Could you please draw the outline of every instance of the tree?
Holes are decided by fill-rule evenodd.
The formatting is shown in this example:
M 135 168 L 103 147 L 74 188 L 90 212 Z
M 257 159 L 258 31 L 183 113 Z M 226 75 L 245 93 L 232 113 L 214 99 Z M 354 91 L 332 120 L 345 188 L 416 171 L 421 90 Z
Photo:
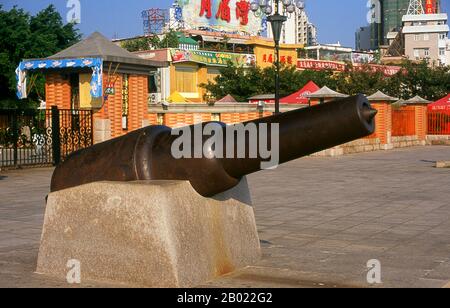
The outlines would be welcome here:
M 179 42 L 178 33 L 172 30 L 166 34 L 161 41 L 158 35 L 157 35 L 127 40 L 121 43 L 121 47 L 126 49 L 131 52 L 142 51 L 146 51 L 151 49 L 170 48 L 179 48 Z
M 349 63 L 343 72 L 333 72 L 329 70 L 317 71 L 308 70 L 298 71 L 294 66 L 282 66 L 280 74 L 280 96 L 286 96 L 298 90 L 311 80 L 320 86 L 327 86 L 337 91 L 350 95 L 363 94 L 370 95 L 379 90 L 389 95 L 405 99 L 409 99 L 417 95 L 429 100 L 434 101 L 447 95 L 450 91 L 450 67 L 430 66 L 428 62 L 416 63 L 405 61 L 402 65 L 402 69 L 392 77 L 386 77 L 382 69 L 367 64 L 359 67 L 354 67 Z M 274 66 L 263 69 L 255 68 L 243 69 L 232 65 L 226 68 L 221 69 L 221 75 L 212 82 L 200 85 L 207 90 L 208 94 L 218 99 L 226 95 L 230 94 L 240 101 L 247 101 L 248 97 L 260 94 L 274 93 L 275 75 L 275 70 Z
M 229 94 L 239 101 L 246 101 L 251 96 L 259 92 L 260 87 L 262 72 L 261 68 L 253 67 L 246 69 L 242 67 L 238 67 L 230 64 L 226 67 L 220 69 L 220 75 L 216 77 L 214 82 L 209 82 L 206 84 L 201 84 L 200 86 L 205 88 L 214 98 L 219 99 Z
M 229 94 L 236 98 L 239 101 L 247 101 L 249 97 L 259 94 L 270 94 L 275 92 L 275 66 L 262 69 L 257 67 L 245 68 L 236 66 L 230 63 L 228 66 L 220 69 L 220 75 L 215 78 L 214 82 L 199 85 L 207 90 L 207 92 L 217 99 L 219 99 Z M 333 75 L 332 71 L 299 71 L 293 66 L 282 65 L 280 72 L 280 96 L 286 96 L 298 90 L 311 80 L 320 85 L 330 85 L 334 84 Z
M 171 29 L 168 33 L 166 33 L 164 37 L 161 41 L 160 44 L 160 48 L 178 48 L 179 46 L 179 40 L 178 33 L 175 31 Z
M 131 52 L 142 51 L 149 50 L 151 45 L 150 44 L 150 39 L 145 37 L 141 38 L 124 41 L 121 45 L 121 47 L 126 49 Z
M 63 24 L 62 18 L 53 5 L 51 5 L 34 16 L 31 16 L 22 9 L 14 7 L 9 11 L 5 11 L 0 4 L 0 108 L 3 106 L 11 107 L 18 106 L 22 107 L 25 102 L 19 102 L 16 98 L 16 83 L 15 70 L 22 59 L 31 58 L 42 58 L 47 57 L 76 43 L 81 37 L 74 24 Z M 43 95 L 44 91 L 44 79 L 40 73 L 29 99 L 30 104 L 36 101 L 38 97 Z
M 441 66 L 431 67 L 428 62 L 424 61 L 418 63 L 414 63 L 410 61 L 405 61 L 402 65 L 402 70 L 394 76 L 388 80 L 388 91 L 401 98 L 408 99 L 417 95 L 429 100 L 433 101 L 443 97 L 450 93 L 450 66 L 443 67 Z
M 335 76 L 336 84 L 336 90 L 343 93 L 350 95 L 365 94 L 370 95 L 374 93 L 379 90 L 382 90 L 386 88 L 386 78 L 384 78 L 384 72 L 380 69 L 375 69 L 367 64 L 357 68 L 357 69 L 350 64 L 348 64 L 344 72 L 339 73 Z

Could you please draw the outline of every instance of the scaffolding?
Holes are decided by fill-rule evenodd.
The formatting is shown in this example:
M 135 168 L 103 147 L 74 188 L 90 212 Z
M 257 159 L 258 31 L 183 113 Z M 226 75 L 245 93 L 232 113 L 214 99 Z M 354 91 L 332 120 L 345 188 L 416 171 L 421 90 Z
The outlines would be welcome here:
M 169 11 L 166 9 L 160 9 L 150 8 L 152 9 L 144 10 L 142 13 L 144 31 L 144 35 L 158 35 L 163 33 L 165 27 L 169 21 Z

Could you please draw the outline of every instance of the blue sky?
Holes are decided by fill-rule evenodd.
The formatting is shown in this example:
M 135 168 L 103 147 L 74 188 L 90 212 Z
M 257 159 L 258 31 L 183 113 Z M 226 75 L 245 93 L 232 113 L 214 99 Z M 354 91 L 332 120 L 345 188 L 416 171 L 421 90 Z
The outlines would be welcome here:
M 87 35 L 97 30 L 109 37 L 125 37 L 143 34 L 141 11 L 149 7 L 168 8 L 174 0 L 80 0 L 82 9 L 80 29 L 83 34 Z M 354 46 L 354 33 L 358 27 L 366 24 L 366 18 L 367 10 L 366 6 L 367 0 L 305 0 L 310 20 L 317 25 L 319 32 L 319 43 L 334 43 L 339 41 L 346 46 Z M 5 9 L 9 9 L 15 5 L 33 13 L 44 8 L 53 3 L 65 18 L 68 10 L 66 6 L 67 0 L 0 0 Z M 442 0 L 444 12 L 450 12 L 450 0 Z

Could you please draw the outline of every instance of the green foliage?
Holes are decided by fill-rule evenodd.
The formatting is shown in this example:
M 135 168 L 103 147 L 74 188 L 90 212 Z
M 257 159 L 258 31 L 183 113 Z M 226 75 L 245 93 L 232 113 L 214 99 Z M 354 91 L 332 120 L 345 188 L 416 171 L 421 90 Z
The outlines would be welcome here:
M 402 64 L 402 70 L 394 76 L 386 77 L 383 71 L 367 65 L 355 69 L 351 64 L 347 65 L 345 71 L 336 73 L 329 71 L 313 71 L 309 70 L 299 71 L 293 66 L 282 66 L 280 74 L 280 93 L 282 97 L 291 94 L 303 87 L 307 82 L 311 80 L 321 87 L 326 86 L 339 92 L 351 95 L 362 94 L 370 95 L 379 90 L 391 96 L 407 99 L 417 95 L 429 100 L 433 101 L 445 96 L 450 92 L 450 67 L 430 67 L 427 62 L 417 63 L 407 61 Z M 208 94 L 218 99 L 230 94 L 240 101 L 247 101 L 249 97 L 260 94 L 275 93 L 275 66 L 263 69 L 255 68 L 244 69 L 231 65 L 221 70 L 221 76 L 216 77 L 215 81 L 200 85 L 207 90 Z
M 370 65 L 366 64 L 356 69 L 350 64 L 348 64 L 345 71 L 335 75 L 335 79 L 336 83 L 334 88 L 338 91 L 350 95 L 365 94 L 370 95 L 374 93 L 379 90 L 383 90 L 388 88 L 387 83 L 388 79 L 386 79 L 382 70 L 373 69 Z
M 388 80 L 388 89 L 385 90 L 390 94 L 404 99 L 408 99 L 417 95 L 431 101 L 434 101 L 447 95 L 450 91 L 450 66 L 443 67 L 439 66 L 434 67 L 430 67 L 427 62 L 415 63 L 406 60 L 403 64 L 403 70 Z
M 199 85 L 204 88 L 214 97 L 218 99 L 230 94 L 239 101 L 243 102 L 247 101 L 249 97 L 260 94 L 269 94 L 275 92 L 275 68 L 271 67 L 263 69 L 255 67 L 247 68 L 238 67 L 231 64 L 225 67 L 220 70 L 221 75 L 217 76 L 215 80 L 206 84 Z M 298 90 L 311 80 L 315 82 L 319 85 L 334 84 L 333 75 L 332 71 L 297 71 L 294 66 L 282 66 L 280 72 L 280 96 L 286 96 Z
M 158 35 L 127 40 L 121 43 L 122 48 L 124 48 L 131 52 L 144 51 L 152 49 L 169 48 L 179 48 L 179 40 L 177 32 L 171 31 L 166 34 L 161 41 Z
M 74 24 L 64 24 L 61 16 L 52 5 L 32 16 L 23 10 L 14 7 L 9 11 L 5 11 L 0 4 L 0 108 L 3 106 L 22 106 L 23 102 L 15 100 L 16 83 L 15 70 L 22 59 L 26 59 L 47 57 L 76 43 L 81 37 Z M 44 80 L 41 74 L 39 75 L 30 95 L 30 99 L 36 101 L 38 97 L 44 93 Z M 31 103 L 26 106 L 36 105 L 35 103 Z
M 172 30 L 170 30 L 164 37 L 161 41 L 160 46 L 160 48 L 178 48 L 179 46 L 179 41 L 178 34 L 176 31 Z
M 150 42 L 150 38 L 144 37 L 145 38 L 141 38 L 124 41 L 121 45 L 122 48 L 126 49 L 131 52 L 149 50 L 152 45 Z

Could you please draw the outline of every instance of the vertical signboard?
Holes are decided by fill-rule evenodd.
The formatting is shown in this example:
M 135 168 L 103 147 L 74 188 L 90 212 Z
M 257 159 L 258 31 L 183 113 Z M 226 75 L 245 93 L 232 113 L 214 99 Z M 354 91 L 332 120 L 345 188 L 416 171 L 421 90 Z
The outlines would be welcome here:
M 426 14 L 435 14 L 436 12 L 436 5 L 435 0 L 425 0 L 425 10 Z

